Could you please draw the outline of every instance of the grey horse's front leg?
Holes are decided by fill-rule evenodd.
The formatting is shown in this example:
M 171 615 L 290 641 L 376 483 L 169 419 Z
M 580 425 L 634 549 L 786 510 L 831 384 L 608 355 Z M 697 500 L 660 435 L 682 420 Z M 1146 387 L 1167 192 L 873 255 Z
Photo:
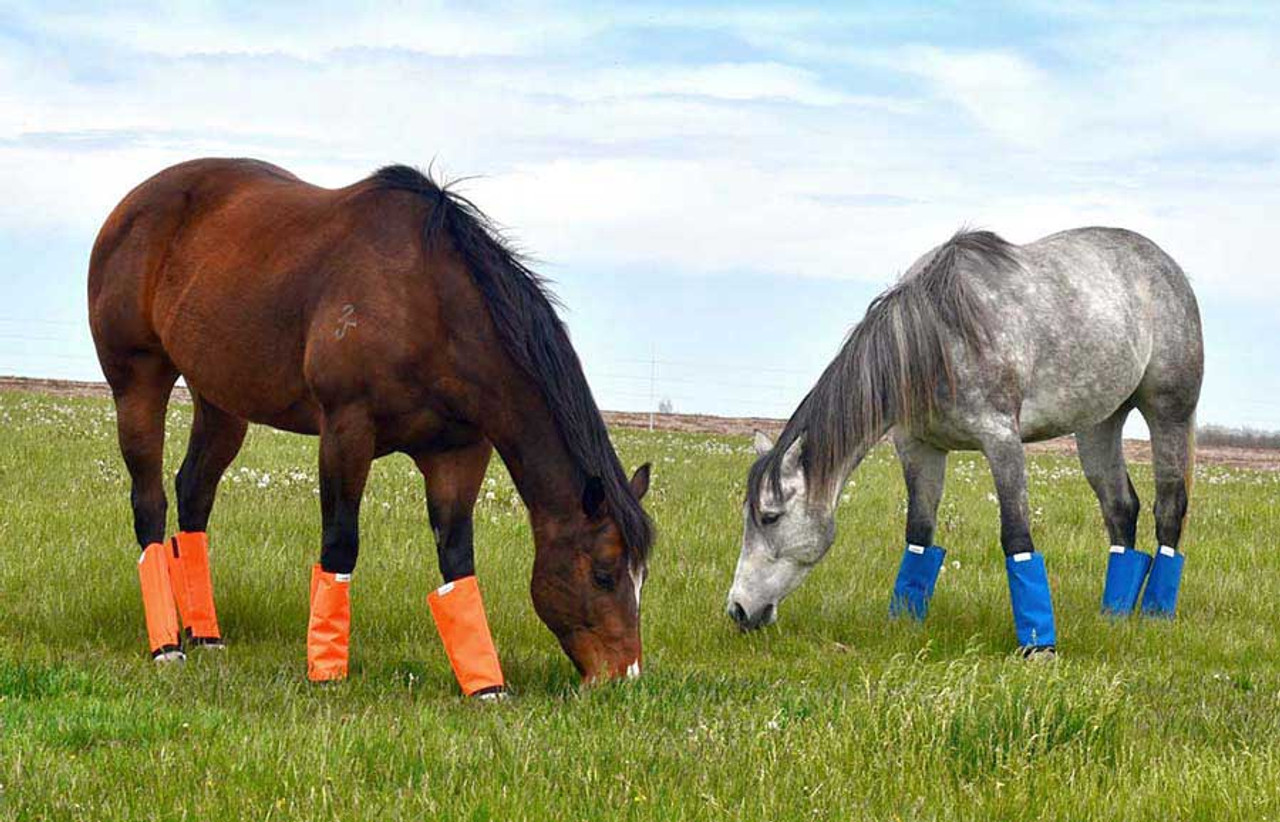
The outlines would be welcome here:
M 933 544 L 937 511 L 945 483 L 946 453 L 921 440 L 895 433 L 894 442 L 902 465 L 908 493 L 908 507 L 906 527 L 906 545 L 890 603 L 890 616 L 910 615 L 918 620 L 924 620 L 945 555 L 945 549 Z
M 1027 656 L 1043 652 L 1052 652 L 1057 643 L 1051 594 L 1043 557 L 1035 551 L 1030 532 L 1027 496 L 1024 449 L 1016 429 L 1012 429 L 983 443 L 983 450 L 991 466 L 1001 513 L 1001 544 L 1004 552 L 1016 633 L 1020 649 Z

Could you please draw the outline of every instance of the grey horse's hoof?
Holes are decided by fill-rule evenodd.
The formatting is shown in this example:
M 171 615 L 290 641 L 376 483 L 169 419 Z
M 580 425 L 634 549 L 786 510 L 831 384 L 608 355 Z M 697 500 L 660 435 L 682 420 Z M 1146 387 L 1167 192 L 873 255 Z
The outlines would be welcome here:
M 1048 645 L 1050 646 L 1033 646 L 1020 648 L 1019 652 L 1023 659 L 1032 662 L 1052 662 L 1057 659 L 1056 646 Z
M 174 664 L 186 662 L 186 656 L 182 650 L 175 649 L 161 652 L 153 657 L 153 661 L 159 666 L 168 666 Z
M 482 691 L 472 695 L 471 698 L 474 701 L 490 703 L 503 702 L 510 698 L 509 692 L 504 688 L 497 688 Z

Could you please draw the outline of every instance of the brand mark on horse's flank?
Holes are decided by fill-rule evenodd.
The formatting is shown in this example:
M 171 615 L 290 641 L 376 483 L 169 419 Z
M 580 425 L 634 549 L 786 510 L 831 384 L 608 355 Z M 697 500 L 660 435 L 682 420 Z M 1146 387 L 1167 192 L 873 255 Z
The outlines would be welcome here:
M 342 308 L 335 334 L 335 339 L 343 339 L 349 329 L 357 326 L 357 322 L 355 318 L 355 308 L 354 304 L 345 304 Z

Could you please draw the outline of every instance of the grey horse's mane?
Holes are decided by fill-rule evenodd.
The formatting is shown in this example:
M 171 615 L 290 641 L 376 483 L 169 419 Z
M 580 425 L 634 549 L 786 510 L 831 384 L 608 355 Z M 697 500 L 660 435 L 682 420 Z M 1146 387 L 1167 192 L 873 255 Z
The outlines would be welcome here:
M 748 499 L 754 515 L 763 483 L 767 481 L 773 494 L 780 498 L 782 457 L 793 444 L 802 440 L 800 457 L 811 499 L 829 499 L 843 467 L 851 456 L 872 446 L 890 425 L 913 427 L 932 417 L 942 391 L 955 395 L 950 345 L 955 337 L 979 351 L 989 341 L 994 319 L 973 289 L 969 272 L 972 267 L 989 267 L 1013 273 L 1022 269 L 1014 246 L 992 232 L 961 230 L 936 250 L 933 256 L 871 302 L 862 321 L 851 330 L 841 349 L 791 417 L 771 452 L 753 464 L 748 480 Z

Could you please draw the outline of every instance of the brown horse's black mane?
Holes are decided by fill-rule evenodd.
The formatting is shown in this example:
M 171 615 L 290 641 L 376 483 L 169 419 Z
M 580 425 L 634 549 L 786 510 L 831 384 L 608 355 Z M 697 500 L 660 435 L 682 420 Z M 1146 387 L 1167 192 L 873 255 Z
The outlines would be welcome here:
M 800 457 L 811 500 L 827 500 L 843 478 L 839 472 L 851 457 L 874 445 L 887 426 L 924 423 L 934 414 L 941 392 L 955 393 L 950 344 L 955 337 L 977 351 L 989 340 L 996 319 L 972 290 L 969 269 L 976 265 L 1014 273 L 1022 269 L 1014 246 L 992 232 L 960 230 L 925 262 L 871 302 L 862 321 L 850 332 L 841 349 L 787 423 L 772 451 L 755 462 L 748 476 L 748 502 L 755 512 L 764 482 L 780 498 L 782 457 L 793 444 L 802 440 Z
M 496 329 L 509 355 L 539 385 L 569 454 L 587 478 L 598 477 L 625 545 L 635 558 L 645 561 L 653 540 L 653 525 L 631 490 L 566 331 L 554 308 L 558 304 L 545 282 L 505 240 L 490 219 L 467 198 L 416 169 L 401 164 L 380 168 L 370 180 L 381 187 L 418 193 L 433 205 L 424 230 L 428 244 L 447 238 L 466 263 L 475 284 L 485 300 Z

